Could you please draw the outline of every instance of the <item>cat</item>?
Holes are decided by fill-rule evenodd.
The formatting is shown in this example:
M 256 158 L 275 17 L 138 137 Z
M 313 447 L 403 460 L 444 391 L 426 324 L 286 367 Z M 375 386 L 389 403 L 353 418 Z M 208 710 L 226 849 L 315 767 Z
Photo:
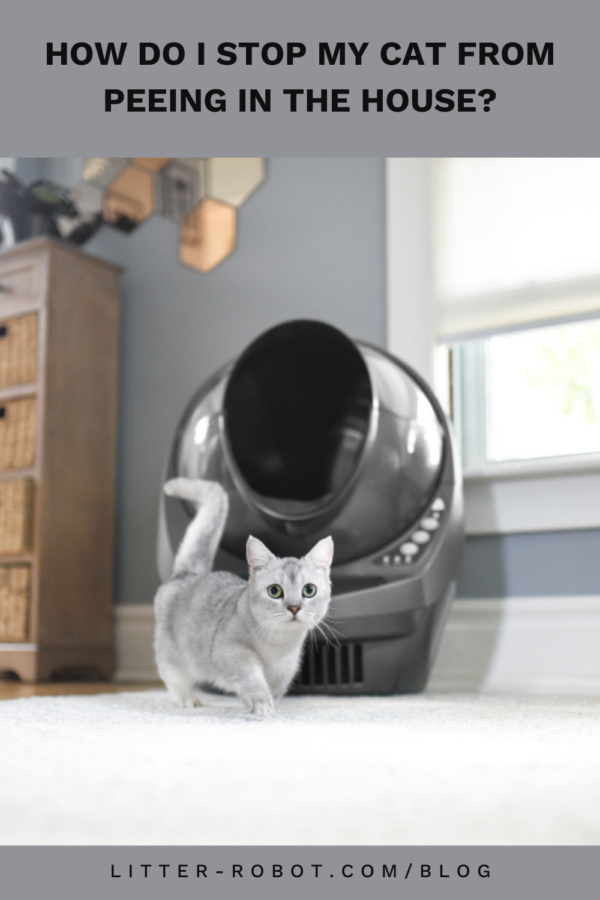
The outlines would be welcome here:
M 189 707 L 202 705 L 196 691 L 203 683 L 239 696 L 248 710 L 257 716 L 269 716 L 275 713 L 274 700 L 285 693 L 298 670 L 305 639 L 326 615 L 331 597 L 330 571 L 334 544 L 330 537 L 320 540 L 304 558 L 278 558 L 257 538 L 250 536 L 247 541 L 248 581 L 228 572 L 212 572 L 212 564 L 222 536 L 228 512 L 228 495 L 217 482 L 176 478 L 164 484 L 165 494 L 199 503 L 197 514 L 188 527 L 176 556 L 171 578 L 160 587 L 155 598 L 156 625 L 155 650 L 158 671 L 176 705 Z

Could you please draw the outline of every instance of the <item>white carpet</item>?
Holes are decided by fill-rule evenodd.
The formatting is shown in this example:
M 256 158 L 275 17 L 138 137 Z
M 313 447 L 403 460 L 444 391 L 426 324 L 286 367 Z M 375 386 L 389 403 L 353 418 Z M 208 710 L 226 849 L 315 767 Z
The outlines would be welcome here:
M 285 698 L 276 719 L 258 722 L 246 716 L 235 699 L 212 697 L 207 708 L 176 710 L 162 691 L 94 696 L 35 698 L 0 702 L 0 844 L 600 844 L 600 697 L 574 698 L 439 694 L 388 698 Z

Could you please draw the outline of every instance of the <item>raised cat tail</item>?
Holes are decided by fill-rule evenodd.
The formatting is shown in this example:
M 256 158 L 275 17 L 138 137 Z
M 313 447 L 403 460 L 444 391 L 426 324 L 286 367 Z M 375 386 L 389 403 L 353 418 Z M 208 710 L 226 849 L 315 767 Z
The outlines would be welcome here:
M 214 558 L 220 542 L 228 514 L 228 496 L 219 483 L 198 479 L 174 478 L 165 483 L 163 490 L 168 495 L 198 503 L 198 511 L 187 529 L 174 561 L 172 578 L 188 574 L 200 576 L 206 575 L 211 571 Z

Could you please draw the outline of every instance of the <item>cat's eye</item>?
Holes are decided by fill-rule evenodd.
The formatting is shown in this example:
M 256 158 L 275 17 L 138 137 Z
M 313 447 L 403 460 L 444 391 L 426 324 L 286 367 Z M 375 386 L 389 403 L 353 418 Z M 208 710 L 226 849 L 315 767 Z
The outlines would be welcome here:
M 303 587 L 302 591 L 302 595 L 307 598 L 311 598 L 315 596 L 317 592 L 316 585 L 309 583 Z
M 283 590 L 281 586 L 277 584 L 272 584 L 267 588 L 267 592 L 269 596 L 273 599 L 279 599 L 283 597 Z

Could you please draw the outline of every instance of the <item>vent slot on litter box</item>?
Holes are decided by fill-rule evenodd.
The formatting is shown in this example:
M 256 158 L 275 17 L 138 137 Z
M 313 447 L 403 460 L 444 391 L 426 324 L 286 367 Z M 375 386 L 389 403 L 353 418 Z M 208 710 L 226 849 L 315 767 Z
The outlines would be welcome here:
M 345 688 L 362 684 L 363 680 L 363 649 L 361 643 L 343 643 L 338 645 L 318 644 L 309 648 L 305 655 L 297 684 L 299 688 L 315 688 L 336 687 Z

